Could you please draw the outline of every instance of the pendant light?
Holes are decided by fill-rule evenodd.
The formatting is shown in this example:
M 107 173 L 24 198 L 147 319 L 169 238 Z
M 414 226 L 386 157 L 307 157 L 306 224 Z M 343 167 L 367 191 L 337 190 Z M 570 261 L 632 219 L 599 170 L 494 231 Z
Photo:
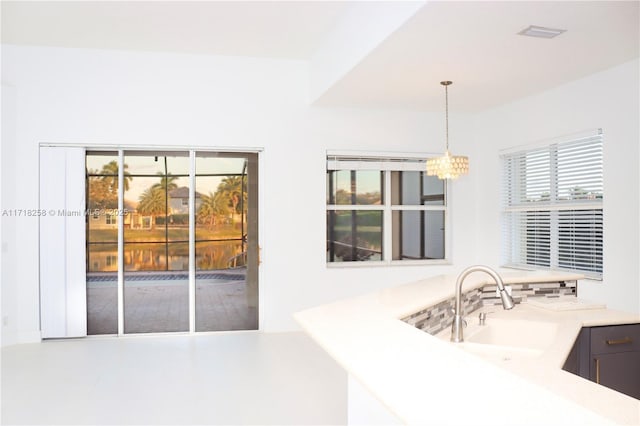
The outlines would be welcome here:
M 448 86 L 453 83 L 450 81 L 443 81 L 439 83 L 445 87 L 446 119 L 446 150 L 443 156 L 427 159 L 426 166 L 428 176 L 436 176 L 440 179 L 455 179 L 460 176 L 468 174 L 469 168 L 468 157 L 464 156 L 454 156 L 450 154 L 449 149 L 448 114 Z

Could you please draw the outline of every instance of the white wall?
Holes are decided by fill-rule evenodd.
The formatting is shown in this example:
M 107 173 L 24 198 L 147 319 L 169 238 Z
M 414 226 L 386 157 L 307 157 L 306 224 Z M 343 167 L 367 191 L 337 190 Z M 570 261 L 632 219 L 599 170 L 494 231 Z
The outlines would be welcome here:
M 1 237 L 2 241 L 0 282 L 2 283 L 1 301 L 2 317 L 2 332 L 1 337 L 2 345 L 17 341 L 18 330 L 17 325 L 17 303 L 18 285 L 5 285 L 5 283 L 17 282 L 16 269 L 12 267 L 16 262 L 16 252 L 12 249 L 16 244 L 16 218 L 7 214 L 1 217 Z M 16 148 L 15 144 L 4 142 L 16 139 L 17 106 L 15 88 L 2 82 L 2 132 L 1 173 L 2 177 L 1 192 L 1 206 L 2 212 L 11 208 L 9 201 L 16 197 L 17 186 L 15 181 L 16 169 L 14 160 Z
M 640 140 L 639 61 L 636 60 L 539 94 L 478 114 L 475 118 L 476 137 L 474 141 L 476 165 L 472 170 L 476 196 L 477 251 L 484 254 L 480 261 L 495 264 L 499 262 L 500 244 L 499 210 L 500 206 L 499 189 L 500 185 L 499 150 L 514 146 L 522 145 L 590 129 L 602 128 L 604 132 L 604 281 L 581 281 L 578 290 L 580 297 L 606 302 L 609 307 L 634 312 L 640 312 L 639 235 L 639 184 L 638 161 Z
M 290 314 L 307 307 L 436 274 L 452 269 L 446 266 L 383 267 L 327 269 L 325 263 L 325 154 L 327 149 L 420 152 L 439 152 L 443 150 L 444 130 L 441 113 L 312 108 L 308 106 L 308 68 L 305 62 L 262 59 L 32 47 L 2 46 L 2 77 L 14 90 L 6 100 L 16 102 L 13 111 L 3 116 L 3 127 L 15 128 L 15 132 L 3 132 L 2 148 L 3 176 L 2 207 L 7 208 L 38 208 L 38 143 L 81 143 L 88 147 L 107 144 L 126 145 L 221 147 L 263 147 L 262 218 L 263 256 L 261 290 L 265 332 L 298 329 Z M 2 275 L 3 312 L 8 305 L 9 324 L 16 324 L 16 333 L 3 339 L 3 344 L 38 340 L 38 224 L 35 218 L 20 217 L 10 224 L 17 238 L 7 236 Z M 453 259 L 459 270 L 474 258 L 474 246 L 467 243 L 474 226 L 472 180 L 463 179 L 452 186 Z M 472 136 L 467 117 L 451 115 L 452 144 Z
M 38 146 L 41 142 L 127 145 L 221 147 L 263 147 L 262 220 L 263 255 L 261 290 L 264 331 L 296 330 L 291 313 L 318 304 L 454 270 L 476 262 L 499 265 L 499 149 L 597 127 L 605 130 L 605 281 L 580 285 L 581 296 L 607 302 L 611 307 L 640 312 L 639 278 L 638 143 L 638 60 L 532 97 L 472 116 L 452 112 L 450 119 L 452 152 L 470 155 L 471 174 L 453 183 L 451 193 L 452 266 L 418 266 L 327 269 L 325 261 L 325 150 L 439 152 L 443 150 L 444 130 L 441 112 L 432 113 L 308 107 L 308 65 L 300 61 L 30 47 L 3 46 L 2 57 L 2 208 L 38 208 Z M 38 235 L 36 218 L 2 218 L 2 315 L 9 325 L 3 326 L 2 345 L 39 339 L 38 296 Z
M 424 6 L 427 1 L 419 1 L 387 2 L 351 2 L 348 6 L 346 12 L 337 23 L 310 60 L 310 96 L 314 101 L 318 99 L 338 81 Z

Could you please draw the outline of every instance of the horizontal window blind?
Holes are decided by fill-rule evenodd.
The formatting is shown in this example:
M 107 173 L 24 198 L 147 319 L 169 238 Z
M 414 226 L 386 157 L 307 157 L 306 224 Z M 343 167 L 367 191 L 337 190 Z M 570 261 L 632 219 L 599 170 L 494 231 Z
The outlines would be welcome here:
M 542 147 L 531 148 L 502 155 L 502 234 L 503 261 L 506 266 L 553 269 L 581 272 L 591 277 L 600 278 L 602 274 L 603 208 L 603 134 L 599 131 L 592 134 Z
M 592 273 L 598 275 L 602 275 L 602 238 L 603 232 L 602 209 L 592 209 L 590 210 L 567 210 L 558 212 L 558 265 L 559 269 L 582 271 L 586 273 Z
M 327 170 L 352 170 L 403 171 L 426 171 L 426 159 L 392 158 L 394 157 L 363 157 L 341 156 L 327 156 Z

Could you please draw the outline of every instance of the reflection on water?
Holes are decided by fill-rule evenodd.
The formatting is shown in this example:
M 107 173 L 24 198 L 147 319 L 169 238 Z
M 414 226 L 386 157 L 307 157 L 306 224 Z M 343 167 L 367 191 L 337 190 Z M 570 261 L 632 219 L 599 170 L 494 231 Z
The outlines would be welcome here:
M 167 270 L 167 260 L 169 271 L 188 271 L 188 243 L 170 243 L 166 247 L 164 243 L 142 244 L 132 244 L 125 244 L 124 251 L 124 257 L 125 271 L 162 271 Z M 228 269 L 230 260 L 242 252 L 242 243 L 238 241 L 219 241 L 217 242 L 208 242 L 196 243 L 196 269 L 201 270 L 211 270 Z M 96 244 L 88 247 L 88 272 L 114 272 L 118 271 L 117 244 Z

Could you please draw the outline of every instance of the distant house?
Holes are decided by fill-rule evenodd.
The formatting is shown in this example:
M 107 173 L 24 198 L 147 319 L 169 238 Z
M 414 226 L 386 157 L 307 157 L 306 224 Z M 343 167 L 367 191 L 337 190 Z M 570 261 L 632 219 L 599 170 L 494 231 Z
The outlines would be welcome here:
M 117 229 L 118 225 L 118 209 L 105 209 L 99 210 L 97 209 L 89 212 L 89 229 Z M 125 228 L 138 229 L 150 229 L 152 224 L 152 216 L 142 215 L 136 211 L 136 203 L 132 202 L 128 200 L 124 200 L 125 211 L 124 218 L 124 224 Z
M 153 216 L 143 215 L 137 212 L 136 203 L 125 200 L 125 209 L 124 222 L 125 228 L 136 229 L 150 229 L 152 226 Z M 173 215 L 188 214 L 189 187 L 181 187 L 173 190 L 169 191 L 168 208 L 168 215 Z M 103 209 L 105 210 L 96 210 L 94 214 L 90 212 L 90 229 L 117 229 L 118 223 L 117 210 Z M 195 210 L 197 211 L 202 203 L 201 193 L 195 191 Z
M 128 209 L 124 217 L 124 224 L 125 228 L 136 229 L 151 229 L 153 217 L 146 215 L 142 215 L 135 209 Z
M 188 214 L 189 210 L 189 187 L 180 187 L 173 190 L 169 191 L 169 214 Z M 197 211 L 202 203 L 201 193 L 195 191 L 195 210 Z

